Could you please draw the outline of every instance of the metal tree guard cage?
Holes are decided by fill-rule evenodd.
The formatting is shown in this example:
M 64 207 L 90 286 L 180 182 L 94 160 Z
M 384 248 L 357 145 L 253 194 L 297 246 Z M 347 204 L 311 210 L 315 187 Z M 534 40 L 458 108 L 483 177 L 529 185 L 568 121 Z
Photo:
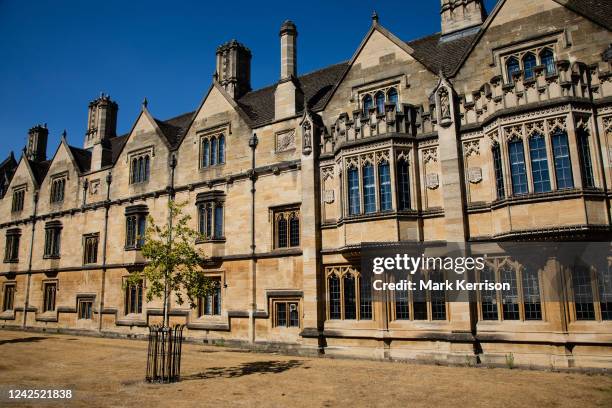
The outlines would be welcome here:
M 170 383 L 180 381 L 181 357 L 184 325 L 177 325 L 173 327 L 164 327 L 160 325 L 149 326 L 149 335 L 146 382 Z

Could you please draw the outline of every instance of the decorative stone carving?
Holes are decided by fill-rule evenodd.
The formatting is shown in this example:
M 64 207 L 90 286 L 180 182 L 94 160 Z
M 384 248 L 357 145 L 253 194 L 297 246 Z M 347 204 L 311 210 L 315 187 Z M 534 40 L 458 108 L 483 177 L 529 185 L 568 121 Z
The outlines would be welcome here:
M 436 162 L 437 162 L 438 158 L 437 148 L 429 148 L 423 150 L 423 161 L 425 164 L 431 161 Z
M 409 163 L 410 163 L 410 151 L 408 150 L 400 150 L 396 152 L 396 160 L 399 161 L 403 160 Z
M 482 169 L 479 167 L 473 167 L 468 169 L 468 181 L 473 184 L 476 184 L 482 181 Z
M 464 143 L 464 155 L 465 157 L 469 157 L 473 155 L 479 155 L 480 153 L 480 144 L 479 140 L 474 140 Z
M 303 134 L 302 138 L 303 146 L 302 150 L 304 155 L 309 155 L 312 151 L 312 127 L 311 123 L 308 120 L 304 122 L 302 126 L 303 130 Z
M 439 178 L 437 173 L 430 173 L 426 175 L 426 187 L 429 189 L 433 190 L 439 187 Z
M 450 105 L 448 92 L 445 88 L 441 88 L 439 92 L 440 104 L 440 110 L 441 118 L 444 119 L 450 119 L 451 115 L 450 109 Z
M 321 169 L 321 172 L 323 181 L 325 181 L 328 179 L 333 179 L 334 177 L 334 167 L 332 166 L 328 166 L 330 167 L 325 167 Z
M 91 180 L 89 183 L 89 192 L 90 196 L 94 196 L 98 194 L 99 192 L 100 184 L 100 180 L 98 179 L 94 180 Z
M 296 146 L 295 141 L 295 129 L 291 129 L 286 131 L 280 132 L 276 134 L 276 152 L 283 152 L 287 151 L 294 150 Z
M 551 134 L 558 130 L 562 131 L 566 131 L 567 130 L 566 123 L 566 117 L 564 116 L 562 117 L 558 117 L 550 119 L 547 120 L 548 132 Z
M 335 201 L 335 197 L 334 190 L 324 190 L 323 195 L 323 199 L 326 204 L 331 204 Z
M 543 135 L 545 134 L 544 129 L 544 122 L 542 121 L 534 121 L 536 122 L 531 122 L 526 124 L 526 132 L 529 137 L 534 135 L 535 134 Z

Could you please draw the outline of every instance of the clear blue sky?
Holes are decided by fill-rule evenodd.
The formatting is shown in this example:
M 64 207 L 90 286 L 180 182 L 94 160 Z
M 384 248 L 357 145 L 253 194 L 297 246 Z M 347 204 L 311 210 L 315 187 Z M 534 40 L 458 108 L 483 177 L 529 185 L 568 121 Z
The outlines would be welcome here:
M 284 19 L 292 19 L 298 27 L 298 73 L 302 74 L 350 58 L 369 27 L 372 10 L 377 9 L 381 24 L 402 39 L 409 40 L 440 31 L 439 0 L 410 1 L 402 0 L 340 2 L 313 0 L 305 2 L 271 1 L 260 2 L 233 0 L 219 2 L 149 1 L 106 0 L 102 1 L 42 1 L 0 0 L 0 161 L 13 149 L 18 159 L 25 142 L 27 130 L 37 123 L 48 123 L 50 134 L 48 157 L 53 155 L 63 129 L 67 130 L 69 143 L 81 147 L 86 128 L 87 104 L 103 91 L 119 103 L 118 134 L 127 132 L 137 117 L 143 97 L 147 96 L 152 114 L 157 118 L 166 119 L 195 109 L 210 84 L 214 70 L 216 46 L 234 37 L 252 50 L 252 85 L 254 89 L 276 82 L 279 75 L 279 28 Z M 486 0 L 487 10 L 491 10 L 496 0 Z

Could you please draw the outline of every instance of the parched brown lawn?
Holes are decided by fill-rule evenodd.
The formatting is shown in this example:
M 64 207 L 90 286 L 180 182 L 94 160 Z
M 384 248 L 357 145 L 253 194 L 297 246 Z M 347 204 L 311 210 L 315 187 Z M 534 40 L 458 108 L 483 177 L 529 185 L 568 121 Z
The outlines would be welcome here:
M 439 406 L 465 407 L 478 406 L 488 407 L 507 406 L 563 407 L 612 406 L 612 376 L 557 373 L 537 371 L 429 366 L 395 363 L 295 357 L 197 345 L 185 345 L 183 359 L 183 382 L 170 385 L 151 385 L 143 382 L 146 353 L 146 342 L 9 331 L 0 331 L 0 389 L 12 387 L 32 389 L 74 389 L 75 399 L 64 402 L 47 402 L 33 401 L 19 406 L 76 406 L 99 407 L 117 406 L 158 407 L 225 407 L 384 407 L 389 408 Z M 5 393 L 0 401 L 0 406 L 6 406 Z

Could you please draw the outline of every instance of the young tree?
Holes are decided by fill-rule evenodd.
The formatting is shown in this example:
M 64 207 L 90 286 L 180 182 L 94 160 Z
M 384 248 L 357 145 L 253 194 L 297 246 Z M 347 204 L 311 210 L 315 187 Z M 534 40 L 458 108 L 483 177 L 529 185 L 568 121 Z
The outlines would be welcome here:
M 146 231 L 142 248 L 142 254 L 148 262 L 142 271 L 131 274 L 127 281 L 128 285 L 136 285 L 146 281 L 147 285 L 146 300 L 150 301 L 154 298 L 163 298 L 163 327 L 168 327 L 169 320 L 168 316 L 171 294 L 175 295 L 177 303 L 181 305 L 188 301 L 191 308 L 195 308 L 198 299 L 211 293 L 215 288 L 215 281 L 204 276 L 201 269 L 201 265 L 206 259 L 203 253 L 195 247 L 195 240 L 201 237 L 200 233 L 189 226 L 191 216 L 183 214 L 183 208 L 187 203 L 177 203 L 170 199 L 168 206 L 169 213 L 167 222 L 163 226 L 158 225 L 152 217 L 148 217 Z

